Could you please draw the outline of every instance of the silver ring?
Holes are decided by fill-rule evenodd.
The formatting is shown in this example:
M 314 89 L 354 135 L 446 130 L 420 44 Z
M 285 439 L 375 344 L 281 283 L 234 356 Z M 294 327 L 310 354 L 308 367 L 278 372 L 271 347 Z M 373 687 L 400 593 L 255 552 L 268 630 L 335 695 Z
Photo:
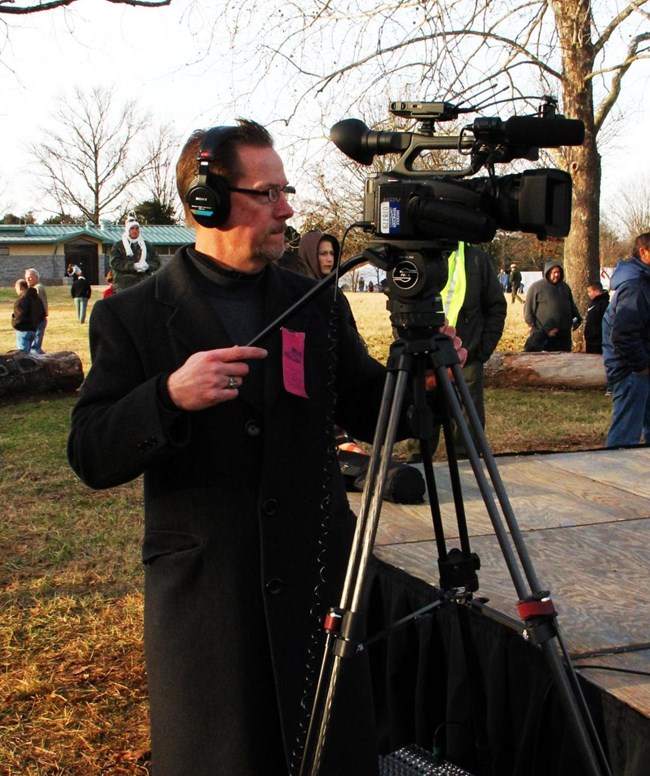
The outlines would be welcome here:
M 229 374 L 228 379 L 227 389 L 238 389 L 239 386 L 237 380 L 234 376 L 230 375 Z

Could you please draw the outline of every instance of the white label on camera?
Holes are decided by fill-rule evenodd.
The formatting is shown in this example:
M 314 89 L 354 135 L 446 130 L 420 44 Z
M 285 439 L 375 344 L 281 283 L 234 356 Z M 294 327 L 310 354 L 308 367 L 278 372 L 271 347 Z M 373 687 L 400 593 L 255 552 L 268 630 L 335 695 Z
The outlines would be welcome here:
M 386 200 L 380 203 L 380 230 L 382 234 L 390 234 L 400 231 L 400 205 L 399 200 L 395 201 Z

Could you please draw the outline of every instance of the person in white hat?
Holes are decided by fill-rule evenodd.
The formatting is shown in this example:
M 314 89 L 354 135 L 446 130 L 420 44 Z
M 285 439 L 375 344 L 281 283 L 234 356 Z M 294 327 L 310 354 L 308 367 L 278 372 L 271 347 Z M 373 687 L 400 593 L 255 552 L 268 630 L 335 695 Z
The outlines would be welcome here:
M 126 221 L 123 236 L 112 246 L 110 258 L 110 266 L 113 272 L 113 289 L 115 293 L 135 285 L 144 279 L 150 276 L 160 268 L 160 261 L 154 246 L 143 239 L 140 233 L 140 225 L 134 217 L 130 216 Z

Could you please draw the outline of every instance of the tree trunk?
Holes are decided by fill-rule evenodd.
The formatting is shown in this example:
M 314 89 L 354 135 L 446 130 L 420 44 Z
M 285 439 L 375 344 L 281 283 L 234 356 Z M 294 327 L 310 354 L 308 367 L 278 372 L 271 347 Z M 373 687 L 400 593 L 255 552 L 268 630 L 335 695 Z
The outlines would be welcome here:
M 569 353 L 526 353 L 498 352 L 493 354 L 485 366 L 484 380 L 487 387 L 513 388 L 520 386 L 529 386 L 591 389 L 606 387 L 606 379 L 602 355 L 573 352 Z
M 13 351 L 0 355 L 0 400 L 20 395 L 35 395 L 54 392 L 72 392 L 78 389 L 84 378 L 81 361 L 77 354 L 65 351 L 35 356 L 19 351 Z
M 572 219 L 571 231 L 565 241 L 564 252 L 565 279 L 572 289 L 576 303 L 584 315 L 587 303 L 586 292 L 587 283 L 600 280 L 599 226 L 600 214 L 601 158 L 597 148 L 597 129 L 595 125 L 592 80 L 589 76 L 593 69 L 595 55 L 592 40 L 593 19 L 589 0 L 552 0 L 562 57 L 562 112 L 569 118 L 583 120 L 585 127 L 585 139 L 582 146 L 568 148 L 562 153 L 563 165 L 573 178 Z

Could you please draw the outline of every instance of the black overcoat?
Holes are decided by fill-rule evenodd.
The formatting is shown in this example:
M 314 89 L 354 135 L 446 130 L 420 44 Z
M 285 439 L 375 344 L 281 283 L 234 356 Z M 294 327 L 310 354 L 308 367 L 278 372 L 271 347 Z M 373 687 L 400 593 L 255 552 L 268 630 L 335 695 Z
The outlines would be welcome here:
M 144 474 L 145 508 L 145 644 L 151 711 L 153 765 L 156 776 L 193 776 L 285 774 L 304 716 L 301 708 L 311 645 L 313 671 L 319 669 L 322 649 L 311 642 L 320 622 L 318 597 L 326 607 L 338 603 L 354 523 L 325 428 L 334 421 L 361 439 L 371 439 L 384 381 L 384 368 L 371 358 L 343 316 L 336 312 L 336 334 L 330 325 L 333 294 L 326 292 L 284 325 L 305 335 L 305 398 L 290 394 L 282 384 L 280 332 L 275 332 L 262 344 L 270 352 L 264 363 L 264 398 L 261 407 L 244 383 L 237 399 L 194 414 L 166 409 L 160 398 L 160 382 L 195 352 L 233 345 L 196 284 L 195 270 L 182 248 L 167 266 L 145 283 L 96 303 L 90 322 L 92 365 L 74 410 L 68 450 L 72 467 L 91 488 L 110 488 Z M 376 773 L 370 699 L 366 694 L 364 658 L 353 658 L 344 668 L 328 741 L 344 756 L 335 764 L 326 758 L 323 772 L 340 776 Z M 270 265 L 265 271 L 265 322 L 273 321 L 314 285 L 312 280 Z

